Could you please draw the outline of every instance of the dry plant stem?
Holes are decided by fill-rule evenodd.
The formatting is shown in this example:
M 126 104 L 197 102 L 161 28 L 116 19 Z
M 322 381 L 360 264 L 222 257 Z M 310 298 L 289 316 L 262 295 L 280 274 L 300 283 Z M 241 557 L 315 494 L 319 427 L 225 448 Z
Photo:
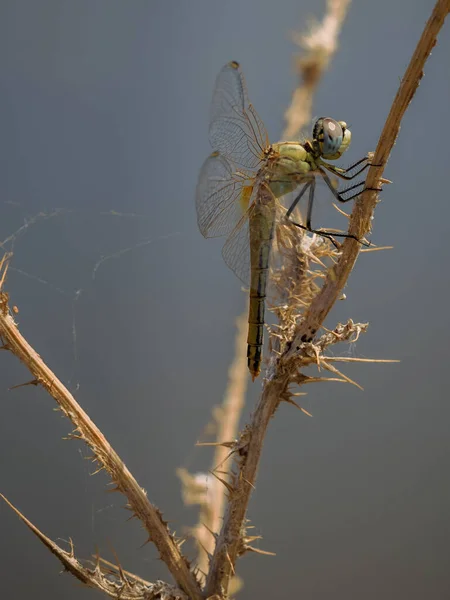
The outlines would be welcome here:
M 450 9 L 450 0 L 438 0 L 421 36 L 399 88 L 379 140 L 372 162 L 374 166 L 369 168 L 365 186 L 368 190 L 363 192 L 355 203 L 350 220 L 349 231 L 361 240 L 370 230 L 370 224 L 377 201 L 378 193 L 371 190 L 377 188 L 389 156 L 399 132 L 401 120 L 417 89 L 423 74 L 423 67 L 435 44 L 437 36 Z M 289 358 L 295 355 L 302 342 L 311 338 L 323 323 L 331 308 L 340 295 L 353 268 L 361 248 L 357 241 L 347 238 L 342 246 L 341 256 L 334 268 L 329 271 L 325 282 L 320 292 L 314 300 L 298 329 L 293 342 L 285 358 Z
M 311 118 L 311 111 L 313 96 L 321 78 L 337 48 L 337 42 L 340 30 L 351 0 L 327 0 L 327 6 L 325 15 L 321 23 L 312 27 L 309 33 L 302 35 L 295 35 L 294 40 L 299 46 L 308 50 L 306 56 L 297 59 L 298 70 L 300 77 L 300 84 L 294 92 L 291 103 L 285 113 L 286 127 L 283 133 L 283 139 L 296 139 L 303 127 L 308 124 Z
M 124 600 L 148 600 L 152 598 L 163 598 L 167 600 L 187 600 L 187 596 L 179 589 L 159 581 L 153 583 L 146 581 L 127 571 L 123 570 L 120 564 L 114 565 L 102 559 L 97 555 L 94 569 L 87 568 L 76 558 L 72 541 L 70 539 L 70 551 L 66 551 L 56 544 L 36 527 L 15 507 L 0 493 L 0 496 L 27 526 L 58 559 L 62 564 L 65 570 L 69 572 L 86 586 L 97 589 L 107 596 Z M 102 564 L 109 565 L 110 569 L 102 568 Z
M 149 535 L 149 540 L 155 544 L 163 560 L 180 588 L 187 593 L 190 598 L 198 600 L 202 597 L 199 585 L 194 575 L 190 570 L 188 561 L 182 554 L 176 541 L 170 533 L 159 510 L 150 503 L 145 492 L 139 485 L 118 455 L 86 413 L 81 408 L 70 393 L 22 336 L 7 309 L 7 295 L 3 293 L 0 296 L 0 335 L 5 347 L 18 357 L 27 367 L 35 378 L 32 383 L 42 385 L 55 400 L 75 426 L 74 436 L 85 441 L 93 451 L 95 459 L 110 475 L 117 489 L 127 496 L 130 509 L 142 522 Z
M 237 331 L 236 333 L 234 358 L 229 370 L 229 380 L 217 425 L 217 443 L 230 442 L 236 438 L 241 414 L 244 405 L 248 379 L 248 372 L 246 363 L 247 311 L 236 320 Z M 200 524 L 204 526 L 205 535 L 202 541 L 203 550 L 199 552 L 199 570 L 204 573 L 208 573 L 209 565 L 209 558 L 206 552 L 212 555 L 215 545 L 215 539 L 209 531 L 219 533 L 224 510 L 226 488 L 217 478 L 212 478 L 210 484 L 212 501 L 208 506 L 208 510 L 201 511 Z M 216 467 L 225 473 L 230 466 L 230 448 L 218 444 L 213 459 L 213 471 Z M 229 482 L 229 476 L 222 473 L 221 477 Z
M 342 246 L 341 255 L 336 265 L 329 271 L 322 289 L 313 301 L 288 350 L 278 362 L 274 372 L 266 383 L 260 400 L 248 430 L 248 443 L 241 458 L 234 488 L 231 494 L 223 525 L 211 563 L 206 588 L 206 596 L 217 595 L 226 597 L 230 578 L 240 549 L 248 504 L 256 479 L 257 470 L 267 427 L 291 380 L 290 366 L 295 369 L 294 358 L 304 340 L 314 335 L 339 296 L 353 267 L 360 250 L 360 244 L 353 239 L 346 239 Z M 428 21 L 399 88 L 379 141 L 373 161 L 375 166 L 381 163 L 382 167 L 371 166 L 366 181 L 366 187 L 376 187 L 381 177 L 387 160 L 399 132 L 401 120 L 418 86 L 423 74 L 422 69 L 436 41 L 437 36 L 450 9 L 450 0 L 438 0 Z M 371 218 L 377 201 L 377 192 L 366 191 L 355 204 L 350 221 L 350 232 L 361 238 L 369 231 Z
M 244 527 L 248 503 L 253 490 L 258 466 L 263 444 L 269 423 L 289 382 L 289 376 L 267 382 L 257 407 L 250 426 L 250 439 L 243 458 L 237 482 L 229 500 L 223 526 L 216 545 L 216 549 L 212 559 L 206 585 L 206 597 L 215 594 L 226 597 L 230 577 L 233 573 L 242 538 L 242 531 Z

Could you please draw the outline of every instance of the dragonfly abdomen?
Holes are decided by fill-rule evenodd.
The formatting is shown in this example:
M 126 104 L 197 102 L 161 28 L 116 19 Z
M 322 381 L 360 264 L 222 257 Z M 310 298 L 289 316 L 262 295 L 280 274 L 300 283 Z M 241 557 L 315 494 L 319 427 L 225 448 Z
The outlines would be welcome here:
M 248 346 L 247 351 L 248 365 L 253 381 L 259 374 L 261 369 L 262 355 L 262 349 L 264 334 L 266 292 L 269 275 L 269 265 L 275 219 L 273 201 L 265 203 L 262 202 L 256 205 L 249 224 L 250 230 L 250 245 L 251 269 L 249 303 L 249 316 L 248 321 L 249 325 L 247 342 Z M 268 199 L 272 198 L 271 194 Z
M 260 284 L 256 290 L 250 289 L 249 307 L 247 347 L 248 368 L 254 380 L 259 374 L 261 369 L 262 349 L 264 335 L 265 311 L 265 301 L 266 297 L 265 288 L 265 283 L 267 280 L 268 268 L 260 273 L 261 277 Z

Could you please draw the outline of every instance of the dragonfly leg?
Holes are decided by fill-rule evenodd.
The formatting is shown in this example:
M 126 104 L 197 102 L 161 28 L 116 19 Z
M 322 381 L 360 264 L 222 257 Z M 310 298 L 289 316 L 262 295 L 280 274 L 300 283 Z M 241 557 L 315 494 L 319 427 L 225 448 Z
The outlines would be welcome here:
M 309 194 L 307 210 L 306 219 L 306 226 L 308 230 L 312 231 L 311 221 L 313 204 L 314 200 L 315 187 L 316 183 L 315 178 L 311 183 Z
M 289 219 L 290 223 L 302 229 L 311 233 L 319 235 L 326 238 L 330 240 L 337 249 L 340 249 L 340 245 L 335 241 L 334 237 L 348 238 L 353 239 L 362 245 L 366 247 L 371 246 L 371 243 L 365 240 L 362 240 L 353 234 L 336 231 L 330 231 L 326 230 L 309 228 L 305 225 L 300 224 Z
M 319 169 L 322 175 L 325 182 L 329 188 L 333 195 L 339 202 L 344 203 L 348 202 L 352 200 L 358 196 L 364 191 L 369 190 L 377 191 L 379 192 L 383 190 L 380 188 L 365 188 L 352 194 L 348 197 L 344 197 L 344 194 L 359 187 L 364 185 L 366 183 L 363 181 L 355 184 L 351 186 L 340 192 L 336 190 L 327 174 L 323 169 Z
M 315 180 L 310 181 L 300 193 L 303 195 L 307 186 L 309 187 L 309 193 L 306 220 L 306 225 L 299 224 L 291 219 L 289 219 L 290 223 L 302 229 L 311 233 L 317 234 L 330 240 L 338 250 L 340 246 L 336 241 L 333 236 L 353 239 L 365 246 L 370 246 L 370 243 L 359 239 L 356 235 L 337 231 L 330 231 L 319 229 L 313 229 L 311 223 L 312 211 L 314 199 L 315 185 Z M 289 212 L 285 215 L 289 218 Z
M 323 167 L 338 177 L 345 180 L 351 180 L 359 175 L 370 166 L 380 167 L 384 165 L 371 163 L 369 158 L 370 157 L 366 156 L 346 168 L 340 168 L 325 162 L 321 163 Z M 365 162 L 365 164 L 353 174 L 348 174 L 361 164 Z
M 340 178 L 346 180 L 352 180 L 360 174 L 371 165 L 367 156 L 364 157 L 347 168 L 339 168 L 327 163 L 323 162 L 322 166 L 329 171 Z M 363 162 L 367 163 L 359 169 L 353 174 L 347 174 L 358 166 Z
M 290 224 L 294 225 L 310 233 L 312 233 L 317 234 L 330 240 L 337 249 L 339 250 L 340 246 L 336 241 L 331 234 L 332 233 L 323 232 L 319 230 L 315 230 L 311 229 L 306 226 L 296 222 L 289 219 Z
M 309 187 L 311 190 L 310 186 L 311 186 L 314 179 L 305 184 L 299 193 L 294 200 L 287 212 L 286 217 L 289 218 L 294 209 L 305 193 Z
M 344 203 L 348 202 L 361 195 L 365 191 L 374 191 L 379 192 L 383 191 L 382 188 L 373 188 L 365 187 L 359 191 L 352 194 L 348 197 L 344 197 L 343 195 L 352 190 L 356 188 L 365 184 L 365 182 L 360 182 L 346 189 L 339 192 L 335 196 L 339 202 Z

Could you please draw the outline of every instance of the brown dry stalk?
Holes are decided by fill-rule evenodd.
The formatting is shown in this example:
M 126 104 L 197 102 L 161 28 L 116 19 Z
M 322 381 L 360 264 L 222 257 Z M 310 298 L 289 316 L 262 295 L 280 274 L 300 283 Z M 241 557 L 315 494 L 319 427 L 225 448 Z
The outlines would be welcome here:
M 1 494 L 0 496 L 6 503 L 62 564 L 65 570 L 69 572 L 86 586 L 97 589 L 109 597 L 124 600 L 148 600 L 152 598 L 163 598 L 167 600 L 187 600 L 187 596 L 179 589 L 160 581 L 150 583 L 123 569 L 120 564 L 115 565 L 96 556 L 95 566 L 91 569 L 84 566 L 75 556 L 73 542 L 69 539 L 70 551 L 64 550 L 44 534 Z
M 262 448 L 269 422 L 281 401 L 288 395 L 288 386 L 295 377 L 298 362 L 301 357 L 303 342 L 312 339 L 341 293 L 352 270 L 360 250 L 360 244 L 352 239 L 346 239 L 342 246 L 340 256 L 334 266 L 328 270 L 326 279 L 320 291 L 313 300 L 303 320 L 297 328 L 289 347 L 275 363 L 265 383 L 262 395 L 250 424 L 245 431 L 245 445 L 241 444 L 238 462 L 238 471 L 234 477 L 234 484 L 222 527 L 211 562 L 206 585 L 206 596 L 227 596 L 230 578 L 234 571 L 237 558 L 242 551 L 242 541 L 248 504 L 254 487 Z M 426 25 L 399 88 L 381 135 L 366 181 L 366 188 L 377 188 L 399 131 L 401 120 L 416 91 L 423 74 L 423 67 L 435 44 L 437 36 L 450 9 L 450 0 L 438 0 Z M 370 223 L 377 201 L 377 192 L 366 190 L 355 203 L 350 220 L 349 231 L 360 239 L 370 230 Z
M 300 84 L 293 93 L 291 104 L 285 113 L 286 127 L 283 133 L 283 139 L 289 140 L 298 138 L 299 133 L 304 126 L 308 124 L 311 118 L 311 110 L 313 97 L 318 84 L 324 72 L 328 67 L 331 59 L 337 48 L 337 42 L 341 27 L 351 0 L 327 0 L 327 6 L 325 15 L 321 23 L 312 26 L 307 34 L 294 36 L 294 41 L 301 47 L 307 50 L 306 55 L 296 59 L 298 72 L 301 80 Z
M 141 488 L 133 476 L 101 432 L 62 383 L 48 367 L 37 353 L 23 337 L 8 309 L 8 295 L 0 290 L 0 335 L 4 348 L 10 351 L 22 361 L 35 378 L 29 384 L 40 385 L 55 399 L 63 413 L 74 423 L 75 429 L 71 437 L 81 439 L 86 442 L 93 452 L 95 461 L 108 472 L 117 489 L 127 497 L 130 510 L 142 521 L 150 540 L 155 544 L 163 560 L 179 586 L 190 598 L 200 600 L 202 596 L 199 584 L 191 570 L 189 562 L 181 552 L 177 541 L 170 532 L 159 510 L 148 500 L 145 490 Z
M 217 445 L 213 460 L 213 470 L 217 469 L 226 473 L 231 466 L 230 447 L 222 443 L 232 442 L 237 436 L 240 418 L 245 401 L 248 378 L 248 373 L 246 361 L 247 311 L 236 320 L 237 331 L 235 341 L 235 351 L 234 358 L 229 370 L 229 377 L 224 399 L 217 417 Z M 226 488 L 220 481 L 212 477 L 209 483 L 208 497 L 212 499 L 200 512 L 200 521 L 197 534 L 202 545 L 199 555 L 198 565 L 201 572 L 207 573 L 209 568 L 209 555 L 213 553 L 216 541 L 211 532 L 218 533 L 221 525 L 224 511 Z M 226 474 L 221 475 L 228 482 L 230 477 Z
M 426 25 L 402 80 L 381 134 L 365 183 L 366 189 L 356 201 L 350 219 L 349 232 L 361 240 L 370 230 L 371 221 L 378 198 L 378 193 L 372 190 L 377 189 L 400 129 L 401 121 L 423 77 L 423 69 L 426 61 L 436 43 L 438 34 L 450 9 L 450 0 L 438 0 Z M 297 349 L 305 339 L 309 339 L 319 328 L 342 291 L 358 257 L 362 246 L 355 240 L 347 238 L 342 245 L 341 256 L 335 267 L 328 272 L 327 278 L 320 292 L 312 303 L 297 331 L 290 349 L 286 355 L 286 359 L 296 355 Z

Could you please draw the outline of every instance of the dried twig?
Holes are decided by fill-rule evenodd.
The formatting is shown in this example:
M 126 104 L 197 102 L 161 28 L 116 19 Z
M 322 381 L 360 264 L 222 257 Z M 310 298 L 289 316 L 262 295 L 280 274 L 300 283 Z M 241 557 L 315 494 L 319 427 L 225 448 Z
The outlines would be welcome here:
M 160 581 L 153 583 L 147 582 L 122 569 L 120 565 L 114 565 L 112 570 L 105 571 L 101 566 L 102 561 L 98 556 L 95 569 L 88 569 L 76 558 L 72 541 L 70 539 L 70 551 L 65 551 L 42 532 L 34 525 L 8 500 L 1 493 L 0 496 L 27 526 L 56 557 L 62 563 L 63 567 L 80 581 L 89 587 L 97 589 L 110 597 L 125 600 L 147 600 L 151 598 L 160 598 L 166 600 L 187 600 L 187 596 L 180 590 Z
M 388 159 L 400 129 L 401 120 L 415 93 L 423 76 L 423 67 L 435 44 L 437 36 L 450 9 L 450 0 L 438 0 L 421 36 L 401 83 L 380 137 L 365 183 L 366 189 L 355 202 L 350 221 L 349 232 L 361 240 L 370 230 L 371 221 L 378 198 L 378 193 L 374 190 L 378 187 Z M 302 342 L 312 338 L 325 319 L 344 287 L 353 268 L 361 248 L 360 243 L 348 237 L 342 245 L 341 255 L 335 267 L 329 271 L 327 278 L 320 292 L 314 300 L 298 329 L 290 349 L 286 355 L 286 359 L 294 356 Z
M 337 49 L 337 39 L 351 0 L 327 0 L 327 9 L 323 21 L 310 27 L 310 31 L 306 34 L 294 36 L 294 41 L 301 47 L 308 51 L 306 55 L 296 59 L 300 80 L 300 84 L 294 92 L 291 103 L 285 113 L 286 127 L 283 133 L 283 139 L 296 139 L 304 126 L 308 124 L 311 118 L 311 111 L 313 96 L 320 80 L 324 72 L 327 68 L 333 55 Z
M 84 440 L 93 452 L 93 460 L 108 472 L 117 490 L 127 496 L 130 510 L 142 521 L 150 539 L 155 545 L 178 585 L 191 597 L 198 600 L 202 597 L 199 584 L 191 570 L 187 558 L 181 553 L 178 542 L 168 529 L 167 523 L 163 520 L 161 512 L 148 500 L 145 490 L 139 486 L 136 480 L 101 432 L 79 405 L 70 393 L 21 334 L 8 309 L 8 298 L 6 293 L 0 291 L 0 336 L 3 341 L 3 346 L 17 356 L 26 366 L 34 377 L 32 383 L 41 385 L 55 400 L 64 414 L 71 420 L 75 427 L 71 437 Z
M 334 303 L 339 297 L 353 267 L 360 250 L 360 244 L 352 239 L 346 239 L 342 246 L 340 256 L 333 267 L 328 270 L 327 277 L 320 291 L 313 300 L 303 319 L 296 328 L 294 336 L 287 345 L 283 355 L 274 361 L 252 420 L 246 431 L 241 444 L 238 471 L 234 478 L 235 483 L 224 519 L 224 523 L 212 559 L 206 585 L 206 595 L 226 596 L 231 575 L 242 545 L 242 532 L 245 527 L 246 512 L 255 481 L 264 439 L 269 422 L 279 404 L 288 394 L 288 385 L 294 380 L 300 383 L 300 376 L 295 376 L 303 349 L 309 345 L 304 343 L 312 340 Z M 367 188 L 377 188 L 389 155 L 399 131 L 401 120 L 418 86 L 423 74 L 422 69 L 436 41 L 437 36 L 450 9 L 450 0 L 438 0 L 416 48 L 393 104 L 382 133 L 366 181 Z M 349 231 L 360 240 L 369 231 L 371 218 L 377 201 L 377 192 L 368 190 L 356 201 L 351 215 Z
M 216 416 L 217 426 L 217 445 L 213 460 L 213 469 L 219 469 L 225 473 L 222 477 L 229 483 L 228 469 L 230 468 L 230 446 L 234 441 L 237 435 L 241 413 L 244 405 L 248 379 L 248 373 L 246 359 L 247 313 L 243 313 L 237 320 L 237 327 L 234 358 L 229 370 L 229 381 L 223 402 Z M 208 485 L 210 489 L 207 496 L 211 501 L 202 507 L 200 514 L 200 521 L 197 533 L 203 547 L 199 555 L 199 570 L 207 574 L 209 567 L 209 556 L 214 552 L 215 544 L 214 534 L 219 533 L 224 511 L 226 487 L 220 482 L 214 478 L 210 478 Z

